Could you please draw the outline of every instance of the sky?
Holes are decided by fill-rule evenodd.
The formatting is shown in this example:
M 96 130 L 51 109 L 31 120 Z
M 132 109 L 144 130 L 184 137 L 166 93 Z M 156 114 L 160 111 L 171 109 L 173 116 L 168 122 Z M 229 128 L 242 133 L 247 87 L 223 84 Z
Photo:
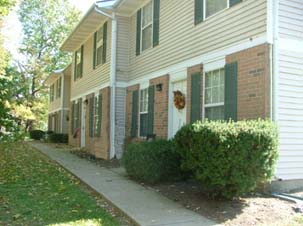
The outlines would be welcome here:
M 16 10 L 14 10 L 5 18 L 4 22 L 4 26 L 1 32 L 4 36 L 4 46 L 10 51 L 14 58 L 18 58 L 20 57 L 17 50 L 18 49 L 21 35 L 22 28 L 17 15 Z M 69 0 L 73 6 L 74 5 L 77 8 L 84 14 L 92 5 L 95 1 L 96 0 Z

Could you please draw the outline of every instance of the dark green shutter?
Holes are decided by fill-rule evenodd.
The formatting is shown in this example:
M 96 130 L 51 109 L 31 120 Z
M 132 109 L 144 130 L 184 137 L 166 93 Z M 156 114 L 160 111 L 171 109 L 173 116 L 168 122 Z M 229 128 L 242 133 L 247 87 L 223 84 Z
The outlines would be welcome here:
M 230 0 L 230 7 L 231 7 L 243 1 L 241 0 Z
M 160 21 L 160 0 L 154 0 L 154 4 L 153 19 L 153 47 L 159 45 L 159 37 Z
M 225 67 L 225 99 L 224 103 L 225 107 L 224 111 L 225 115 L 225 120 L 229 120 L 231 119 L 235 121 L 237 121 L 237 102 L 238 78 L 238 66 L 237 62 L 233 62 L 235 63 L 227 64 Z
M 77 77 L 77 51 L 75 52 L 74 61 L 74 81 L 76 81 Z
M 134 91 L 133 90 L 132 97 L 132 113 L 131 130 L 131 137 L 137 137 L 138 125 L 138 108 L 139 94 L 138 90 Z
M 84 47 L 82 44 L 81 49 L 81 65 L 80 74 L 80 78 L 82 78 L 83 74 L 83 67 L 84 53 Z
M 98 114 L 98 119 L 97 132 L 97 136 L 99 137 L 101 136 L 102 120 L 102 105 L 103 101 L 102 98 L 102 94 L 99 95 L 99 101 L 98 99 L 99 103 Z
M 96 67 L 97 62 L 96 59 L 97 61 L 96 55 L 97 57 L 97 32 L 94 33 L 93 48 L 93 69 L 97 68 Z
M 148 122 L 147 131 L 147 135 L 153 135 L 154 133 L 154 106 L 155 90 L 155 86 L 150 86 L 148 90 Z
M 107 46 L 107 22 L 105 22 L 105 24 L 103 26 L 103 42 L 102 57 L 102 64 L 106 63 Z
M 191 75 L 191 106 L 190 119 L 191 123 L 192 123 L 198 120 L 201 120 L 201 87 L 202 89 L 201 80 L 201 73 L 199 72 Z
M 93 133 L 94 129 L 93 130 L 94 126 L 93 128 L 94 118 L 94 98 L 93 95 L 90 99 L 89 104 L 89 136 L 92 137 L 93 137 Z
M 141 49 L 141 10 L 142 9 L 138 10 L 137 15 L 137 19 L 136 34 L 136 54 L 137 56 L 140 55 Z
M 75 104 L 76 103 L 72 102 L 72 106 L 71 117 L 70 121 L 71 131 L 72 136 L 73 135 L 75 126 L 74 125 L 75 110 Z
M 202 22 L 204 18 L 204 13 L 203 0 L 195 0 L 195 25 L 196 25 Z

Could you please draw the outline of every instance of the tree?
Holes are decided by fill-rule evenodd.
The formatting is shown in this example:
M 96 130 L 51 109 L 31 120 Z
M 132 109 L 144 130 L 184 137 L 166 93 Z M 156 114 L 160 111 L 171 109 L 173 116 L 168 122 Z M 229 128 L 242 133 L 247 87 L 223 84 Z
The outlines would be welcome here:
M 16 1 L 10 0 L 0 0 L 0 17 L 6 16 L 9 12 L 10 9 L 14 6 L 15 2 Z
M 61 44 L 79 20 L 80 16 L 80 12 L 70 5 L 69 1 L 63 0 L 26 0 L 21 3 L 19 12 L 19 16 L 23 29 L 23 36 L 22 47 L 20 48 L 20 52 L 24 57 L 24 61 L 18 63 L 22 75 L 27 81 L 29 89 L 26 95 L 27 103 L 26 107 L 30 108 L 33 113 L 36 117 L 35 121 L 30 118 L 27 122 L 27 128 L 32 127 L 32 123 L 47 119 L 45 118 L 37 118 L 40 114 L 45 116 L 47 98 L 45 98 L 46 92 L 43 82 L 50 73 L 54 70 L 64 68 L 70 61 L 70 55 L 62 52 L 59 49 Z M 36 109 L 37 104 L 42 104 L 45 113 L 41 112 L 41 108 Z

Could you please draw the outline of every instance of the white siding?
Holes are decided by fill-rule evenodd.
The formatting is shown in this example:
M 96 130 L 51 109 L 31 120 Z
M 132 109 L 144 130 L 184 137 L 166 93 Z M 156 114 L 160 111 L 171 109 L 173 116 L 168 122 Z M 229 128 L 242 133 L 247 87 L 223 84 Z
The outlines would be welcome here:
M 280 131 L 280 157 L 277 168 L 277 177 L 284 179 L 303 179 L 303 52 L 293 52 L 280 50 L 279 71 L 278 107 L 278 115 Z
M 112 25 L 111 21 L 108 21 L 107 42 L 107 50 L 106 63 L 102 65 L 97 66 L 95 70 L 93 68 L 93 32 L 89 38 L 84 44 L 83 77 L 75 82 L 74 79 L 74 60 L 72 65 L 71 92 L 71 99 L 77 96 L 81 95 L 97 88 L 104 84 L 109 82 L 110 76 L 110 70 L 111 48 L 111 35 Z
M 280 0 L 279 8 L 279 33 L 281 38 L 300 40 L 303 40 L 303 0 Z
M 139 56 L 135 56 L 136 36 L 136 13 L 131 18 L 130 72 L 129 80 L 141 78 L 145 75 L 194 57 L 213 51 L 231 46 L 237 43 L 246 42 L 266 34 L 267 20 L 267 0 L 246 0 L 239 4 L 223 11 L 217 14 L 198 25 L 194 26 L 194 0 L 167 0 L 161 1 L 160 14 L 160 46 L 146 50 Z

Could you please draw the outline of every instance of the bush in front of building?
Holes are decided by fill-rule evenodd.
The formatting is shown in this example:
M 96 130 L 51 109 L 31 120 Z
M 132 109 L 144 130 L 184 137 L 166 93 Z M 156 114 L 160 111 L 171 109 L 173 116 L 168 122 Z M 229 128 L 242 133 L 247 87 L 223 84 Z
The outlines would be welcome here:
M 41 130 L 33 130 L 29 132 L 30 138 L 34 140 L 42 140 L 44 138 L 45 134 L 45 132 Z
M 66 134 L 56 133 L 52 133 L 48 135 L 48 140 L 53 143 L 63 143 L 67 144 L 68 142 L 68 135 Z
M 174 145 L 172 141 L 160 140 L 156 140 L 154 141 L 146 141 L 134 143 L 128 145 L 126 150 L 123 155 L 122 162 L 129 176 L 134 179 L 145 183 L 154 184 L 163 181 L 173 181 L 177 180 L 181 178 L 180 159 L 179 154 L 175 150 Z
M 259 183 L 267 183 L 273 176 L 276 163 L 278 156 L 278 134 L 276 125 L 273 122 L 261 120 L 255 121 L 227 122 L 207 122 L 198 122 L 191 125 L 184 126 L 176 135 L 174 139 L 178 152 L 181 156 L 181 166 L 183 170 L 191 172 L 196 180 L 203 186 L 211 197 L 216 198 L 225 198 L 229 199 L 240 196 L 246 193 L 253 191 Z

